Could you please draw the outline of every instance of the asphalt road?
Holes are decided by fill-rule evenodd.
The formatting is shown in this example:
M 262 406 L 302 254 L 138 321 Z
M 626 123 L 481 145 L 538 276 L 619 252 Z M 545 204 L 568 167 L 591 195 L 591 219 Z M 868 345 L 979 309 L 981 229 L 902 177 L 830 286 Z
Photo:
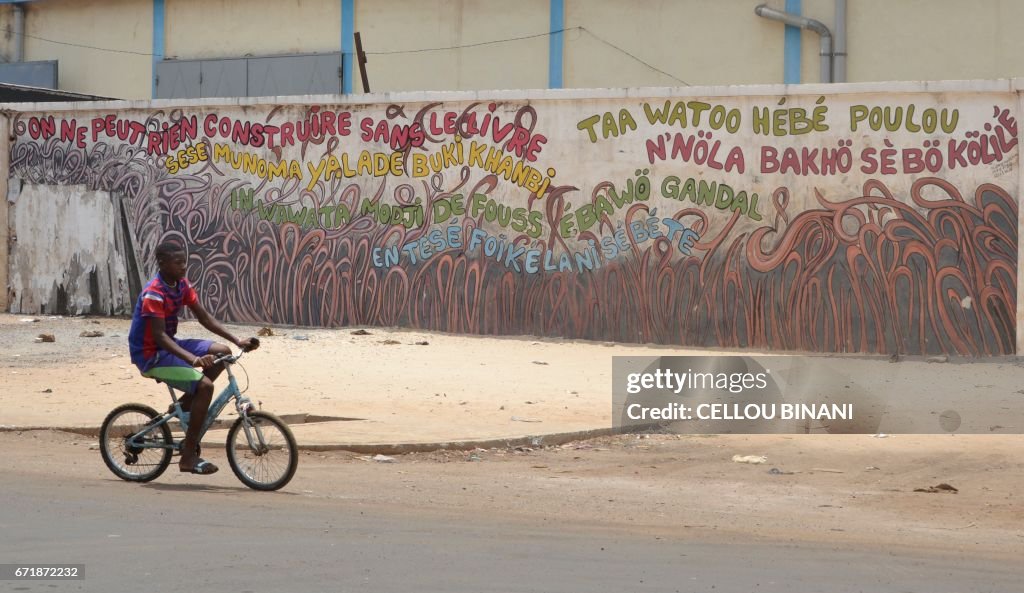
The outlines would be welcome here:
M 85 581 L 0 581 L 0 591 L 261 591 L 418 592 L 626 592 L 630 591 L 885 592 L 926 591 L 930 593 L 1020 590 L 1024 570 L 1016 563 L 1001 564 L 964 558 L 908 556 L 897 550 L 877 550 L 866 553 L 784 545 L 700 543 L 681 534 L 676 540 L 560 523 L 556 516 L 544 522 L 518 523 L 499 517 L 462 517 L 455 508 L 431 517 L 345 498 L 344 492 L 317 500 L 292 493 L 253 493 L 242 487 L 204 486 L 198 477 L 194 483 L 135 485 L 114 479 L 66 480 L 55 474 L 7 472 L 0 479 L 0 563 L 85 563 Z

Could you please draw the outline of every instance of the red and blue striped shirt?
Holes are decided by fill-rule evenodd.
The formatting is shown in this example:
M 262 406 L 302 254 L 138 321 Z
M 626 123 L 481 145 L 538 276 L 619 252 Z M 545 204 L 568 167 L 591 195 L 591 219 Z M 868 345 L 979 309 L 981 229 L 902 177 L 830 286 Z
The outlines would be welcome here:
M 198 301 L 198 295 L 186 278 L 180 279 L 175 287 L 168 285 L 158 273 L 145 287 L 141 292 L 134 310 L 129 335 L 129 346 L 132 362 L 144 372 L 148 363 L 153 360 L 159 349 L 150 328 L 148 318 L 154 317 L 165 318 L 165 333 L 173 339 L 177 330 L 179 313 L 183 306 L 191 306 Z

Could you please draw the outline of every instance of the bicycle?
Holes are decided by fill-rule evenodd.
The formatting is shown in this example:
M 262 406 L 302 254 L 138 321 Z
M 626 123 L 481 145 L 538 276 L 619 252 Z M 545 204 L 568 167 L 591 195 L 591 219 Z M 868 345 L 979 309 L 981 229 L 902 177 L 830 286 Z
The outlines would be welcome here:
M 229 384 L 211 404 L 199 438 L 199 443 L 229 402 L 233 402 L 238 416 L 228 431 L 226 447 L 229 464 L 236 477 L 245 485 L 255 490 L 274 491 L 284 487 L 293 477 L 298 465 L 298 453 L 295 439 L 287 424 L 271 413 L 256 409 L 251 400 L 240 389 L 231 368 L 245 353 L 229 354 L 216 359 L 215 364 L 223 362 Z M 167 385 L 173 402 L 168 412 L 160 413 L 145 404 L 133 403 L 124 404 L 111 411 L 104 420 L 100 432 L 100 451 L 105 464 L 117 476 L 126 481 L 143 483 L 155 480 L 167 470 L 175 453 L 180 453 L 181 441 L 174 441 L 169 423 L 176 418 L 183 431 L 187 430 L 190 414 L 183 411 L 173 388 Z

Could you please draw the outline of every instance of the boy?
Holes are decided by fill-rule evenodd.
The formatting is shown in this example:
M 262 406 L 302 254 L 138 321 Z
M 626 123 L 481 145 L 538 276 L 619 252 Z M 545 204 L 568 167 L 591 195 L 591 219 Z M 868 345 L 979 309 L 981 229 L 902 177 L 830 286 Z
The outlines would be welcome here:
M 143 289 L 135 306 L 129 337 L 130 358 L 144 377 L 156 379 L 186 393 L 180 400 L 183 410 L 190 411 L 190 419 L 180 453 L 179 471 L 204 475 L 215 473 L 220 468 L 198 456 L 198 434 L 205 420 L 214 390 L 213 382 L 223 370 L 222 364 L 214 365 L 213 361 L 218 357 L 232 353 L 228 346 L 205 340 L 192 339 L 180 340 L 175 338 L 179 312 L 183 305 L 189 307 L 202 326 L 246 351 L 259 347 L 259 342 L 255 337 L 240 341 L 233 336 L 203 308 L 194 289 L 185 277 L 187 259 L 183 248 L 173 243 L 163 242 L 155 249 L 159 272 Z

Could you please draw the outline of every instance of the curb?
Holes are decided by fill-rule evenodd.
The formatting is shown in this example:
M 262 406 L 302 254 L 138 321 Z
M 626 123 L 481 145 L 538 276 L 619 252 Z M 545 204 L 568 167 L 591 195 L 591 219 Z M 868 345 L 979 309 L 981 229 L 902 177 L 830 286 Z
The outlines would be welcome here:
M 327 451 L 346 451 L 363 454 L 403 455 L 401 454 L 441 451 L 467 451 L 478 449 L 555 446 L 575 441 L 639 432 L 651 427 L 639 426 L 604 428 L 560 433 L 473 440 L 456 440 L 437 442 L 363 444 L 357 443 L 342 443 L 312 444 L 298 443 L 296 448 L 300 451 L 322 452 Z M 0 433 L 38 431 L 51 431 L 71 433 L 96 438 L 99 433 L 99 427 L 57 427 L 0 425 Z M 208 441 L 201 444 L 205 447 L 215 447 L 223 443 L 212 443 Z
M 475 449 L 556 446 L 571 442 L 627 433 L 636 431 L 634 426 L 629 430 L 618 428 L 606 428 L 560 433 L 475 440 L 458 440 L 439 442 L 380 444 L 367 444 L 351 443 L 298 445 L 299 450 L 318 451 L 348 451 L 365 454 L 399 455 L 403 454 L 442 451 L 470 451 Z

